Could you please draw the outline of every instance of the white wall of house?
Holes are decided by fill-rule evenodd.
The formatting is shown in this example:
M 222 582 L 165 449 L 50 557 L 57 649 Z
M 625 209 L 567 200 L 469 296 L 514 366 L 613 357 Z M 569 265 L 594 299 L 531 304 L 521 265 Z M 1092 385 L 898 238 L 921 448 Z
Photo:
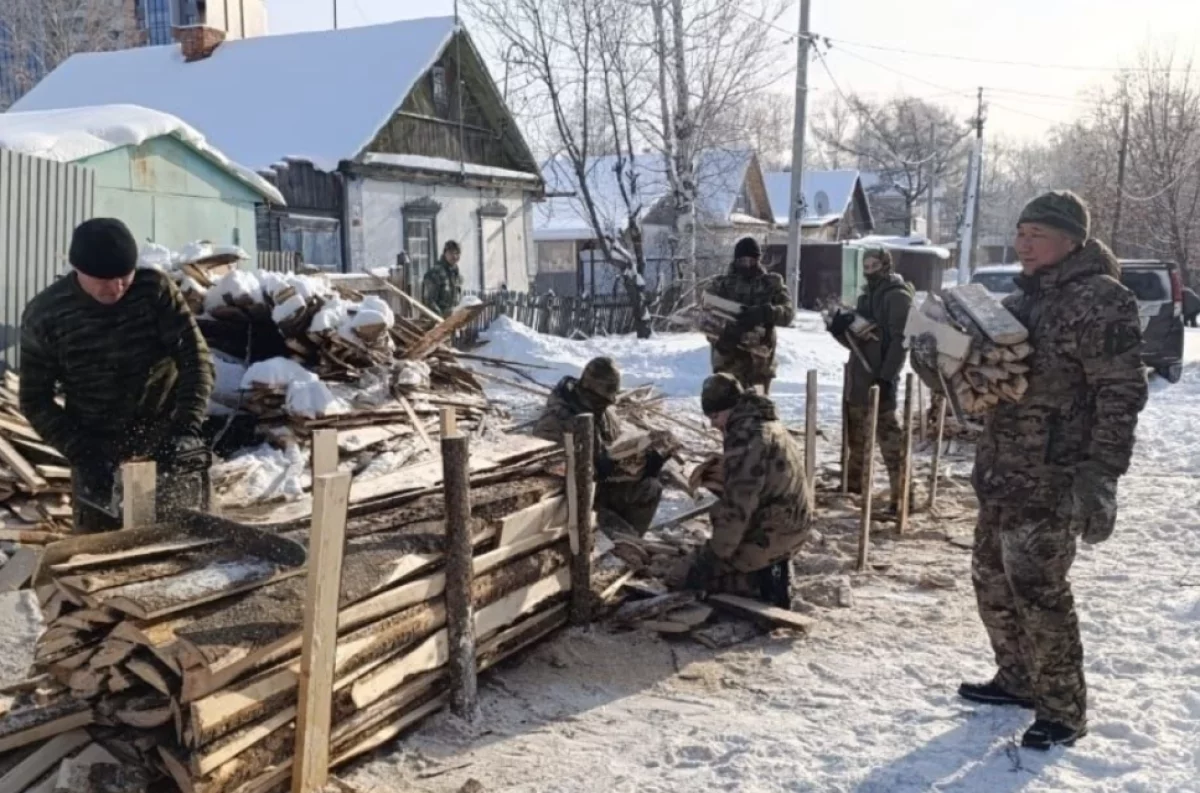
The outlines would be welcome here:
M 267 9 L 264 0 L 209 0 L 206 5 L 206 17 L 205 22 L 208 26 L 225 31 L 229 40 L 267 35 Z
M 441 206 L 432 219 L 434 261 L 447 240 L 456 240 L 463 250 L 459 266 L 467 290 L 494 290 L 506 285 L 510 291 L 527 292 L 531 282 L 529 272 L 536 266 L 529 193 L 517 188 L 472 188 L 453 185 L 432 185 L 368 179 L 351 179 L 348 192 L 350 270 L 394 266 L 398 252 L 405 249 L 411 258 L 421 253 L 412 249 L 423 244 L 414 240 L 410 226 L 409 248 L 406 248 L 406 206 L 428 198 Z M 503 218 L 482 214 L 479 210 L 490 207 L 493 212 L 501 206 L 506 214 Z M 411 210 L 412 219 L 426 216 L 423 210 Z

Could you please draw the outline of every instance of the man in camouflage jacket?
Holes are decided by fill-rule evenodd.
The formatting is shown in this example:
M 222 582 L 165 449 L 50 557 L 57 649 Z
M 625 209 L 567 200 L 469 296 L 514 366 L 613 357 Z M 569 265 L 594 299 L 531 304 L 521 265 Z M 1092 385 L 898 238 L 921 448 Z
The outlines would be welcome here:
M 163 474 L 177 455 L 203 447 L 200 434 L 213 384 L 212 366 L 206 343 L 178 288 L 166 275 L 154 269 L 136 269 L 138 246 L 128 229 L 118 220 L 95 218 L 76 228 L 68 255 L 74 271 L 50 285 L 30 302 L 23 316 L 20 364 L 20 400 L 22 411 L 38 433 L 70 462 L 74 490 L 107 504 L 112 496 L 116 467 L 134 457 L 150 457 L 159 462 Z M 83 504 L 74 497 L 76 531 L 93 532 L 120 528 L 120 522 Z M 170 500 L 173 479 L 160 475 L 160 503 Z M 61 407 L 55 399 L 60 390 L 63 398 Z
M 688 579 L 688 587 L 759 597 L 780 607 L 791 607 L 787 584 L 791 557 L 809 537 L 813 504 L 804 469 L 802 452 L 780 420 L 774 404 L 768 397 L 746 390 L 731 375 L 722 373 L 707 378 L 701 396 L 702 408 L 714 426 L 723 432 L 722 489 L 718 502 L 711 508 L 712 537 L 695 561 Z
M 725 328 L 712 346 L 711 358 L 713 373 L 728 372 L 748 388 L 760 386 L 767 394 L 776 372 L 776 326 L 789 326 L 795 317 L 795 310 L 783 278 L 762 268 L 759 244 L 752 238 L 744 238 L 735 245 L 734 260 L 728 272 L 716 278 L 708 290 L 713 295 L 741 304 L 743 308 L 736 321 Z
M 1094 544 L 1109 538 L 1115 524 L 1117 480 L 1129 467 L 1138 415 L 1147 400 L 1147 383 L 1140 356 L 1141 329 L 1135 296 L 1119 281 L 1119 264 L 1105 245 L 1089 236 L 1089 214 L 1081 199 L 1069 192 L 1053 192 L 1030 201 L 1019 218 L 1016 249 L 1023 265 L 1017 292 L 1004 299 L 1004 306 L 1027 327 L 1032 348 L 1028 391 L 1018 403 L 1001 403 L 989 416 L 978 444 L 972 481 L 980 502 L 971 571 L 981 617 L 989 635 L 999 671 L 985 684 L 963 683 L 959 694 L 972 701 L 1025 706 L 1036 710 L 1036 720 L 1023 737 L 1023 746 L 1040 749 L 1070 744 L 1086 733 L 1086 697 L 1081 640 L 1068 574 L 1075 556 L 1077 537 Z
M 863 267 L 867 283 L 864 293 L 859 297 L 854 313 L 843 312 L 834 316 L 830 329 L 838 342 L 848 347 L 849 325 L 855 314 L 875 323 L 877 339 L 854 338 L 854 342 L 866 360 L 867 366 L 852 352 L 849 362 L 849 383 L 844 398 L 849 445 L 848 480 L 852 492 L 862 492 L 869 417 L 869 391 L 872 385 L 879 385 L 879 407 L 876 428 L 877 442 L 887 469 L 890 486 L 890 507 L 894 512 L 899 506 L 901 471 L 904 459 L 903 437 L 897 414 L 897 385 L 907 354 L 904 345 L 904 329 L 914 296 L 912 286 L 895 272 L 890 253 L 881 247 L 865 251 Z
M 640 536 L 650 528 L 662 495 L 662 486 L 658 476 L 667 459 L 653 449 L 648 453 L 641 478 L 636 481 L 616 481 L 612 479 L 615 465 L 607 453 L 622 434 L 621 422 L 613 406 L 620 391 L 620 372 L 611 358 L 601 357 L 588 362 L 579 379 L 568 376 L 563 378 L 551 393 L 546 406 L 533 431 L 534 436 L 562 443 L 564 434 L 570 433 L 574 417 L 584 412 L 593 414 L 596 488 L 595 507 L 612 512 Z
M 446 242 L 441 258 L 430 268 L 424 277 L 422 285 L 422 303 L 437 312 L 444 318 L 448 317 L 462 300 L 462 275 L 458 267 L 461 251 L 459 244 L 452 240 Z

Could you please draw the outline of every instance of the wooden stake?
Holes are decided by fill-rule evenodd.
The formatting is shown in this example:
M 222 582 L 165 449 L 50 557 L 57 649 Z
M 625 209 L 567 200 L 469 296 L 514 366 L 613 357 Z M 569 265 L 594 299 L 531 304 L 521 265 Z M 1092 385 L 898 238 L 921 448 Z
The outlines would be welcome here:
M 568 465 L 567 469 L 568 523 L 572 536 L 572 584 L 570 618 L 573 625 L 587 624 L 592 618 L 592 555 L 595 543 L 592 515 L 594 476 L 594 449 L 593 418 L 591 414 L 580 414 L 575 417 L 571 433 L 567 437 Z
M 441 416 L 444 497 L 446 510 L 446 541 L 445 594 L 451 691 L 451 710 L 457 716 L 469 722 L 475 722 L 479 716 L 477 684 L 476 645 L 472 593 L 473 571 L 469 487 L 469 438 L 458 434 L 453 410 L 443 410 Z
M 351 476 L 348 472 L 316 476 L 313 486 L 314 503 L 308 563 L 308 579 L 304 615 L 292 789 L 293 793 L 314 793 L 322 789 L 328 781 L 339 594 Z
M 943 396 L 938 413 L 929 489 L 927 504 L 927 511 L 932 512 L 936 499 L 945 420 L 946 418 L 948 397 Z
M 339 452 L 337 440 L 339 430 L 328 428 L 312 431 L 312 474 L 315 482 L 316 477 L 337 473 L 338 468 Z
M 145 528 L 154 526 L 156 522 L 156 464 L 151 461 L 125 463 L 121 469 L 123 500 L 122 508 L 124 529 Z
M 440 411 L 440 423 L 439 427 L 440 435 L 443 439 L 458 436 L 457 419 L 456 413 L 454 408 L 442 408 Z
M 902 534 L 907 530 L 910 506 L 912 472 L 913 432 L 913 402 L 915 374 L 907 373 L 906 380 L 904 411 L 903 440 L 903 459 L 900 479 L 901 489 L 898 516 L 898 532 Z
M 867 434 L 864 451 L 864 479 L 862 485 L 862 509 L 857 564 L 857 571 L 865 572 L 868 565 L 871 517 L 876 431 L 879 409 L 879 386 L 873 385 L 870 389 L 868 398 L 869 410 L 866 430 Z
M 844 364 L 843 371 L 842 416 L 841 472 L 841 494 L 848 494 L 850 487 L 848 466 L 850 458 L 850 442 L 848 426 L 848 411 L 847 407 L 849 395 L 849 364 Z
M 805 433 L 805 462 L 810 492 L 815 492 L 816 476 L 816 441 L 817 419 L 817 395 L 818 389 L 816 369 L 811 369 L 807 371 L 806 394 Z
M 922 381 L 917 380 L 917 404 L 918 416 L 919 440 L 923 445 L 928 439 L 928 420 L 925 402 L 925 389 Z

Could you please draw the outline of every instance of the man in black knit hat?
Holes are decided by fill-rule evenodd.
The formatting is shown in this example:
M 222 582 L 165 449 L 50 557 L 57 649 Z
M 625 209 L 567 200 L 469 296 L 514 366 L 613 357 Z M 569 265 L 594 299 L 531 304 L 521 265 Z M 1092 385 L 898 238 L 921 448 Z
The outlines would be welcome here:
M 139 247 L 127 227 L 117 219 L 92 219 L 78 226 L 68 253 L 73 270 L 32 299 L 22 318 L 20 400 L 22 411 L 42 438 L 66 457 L 72 467 L 76 531 L 95 532 L 121 528 L 118 520 L 81 503 L 80 494 L 93 503 L 109 503 L 118 465 L 134 458 L 154 458 L 165 472 L 177 457 L 203 447 L 200 433 L 214 381 L 208 348 L 179 290 L 167 276 L 154 269 L 136 269 Z M 168 491 L 171 480 L 159 478 Z M 171 493 L 160 493 L 168 501 Z
M 766 271 L 762 265 L 759 245 L 755 239 L 747 237 L 736 243 L 733 262 L 727 273 L 715 279 L 707 291 L 712 295 L 741 304 L 742 308 L 735 322 L 728 325 L 712 344 L 711 360 L 713 373 L 730 373 L 746 388 L 759 387 L 767 394 L 776 372 L 776 327 L 790 325 L 796 315 L 793 304 L 781 275 Z

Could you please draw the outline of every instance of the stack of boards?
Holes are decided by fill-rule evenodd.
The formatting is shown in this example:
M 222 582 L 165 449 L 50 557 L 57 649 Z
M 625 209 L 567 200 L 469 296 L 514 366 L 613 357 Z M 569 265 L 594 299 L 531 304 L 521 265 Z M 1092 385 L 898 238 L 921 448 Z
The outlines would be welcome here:
M 54 449 L 46 445 L 21 412 L 18 397 L 20 384 L 17 375 L 11 371 L 5 371 L 0 386 L 0 541 L 25 544 L 43 544 L 53 541 L 71 528 L 72 512 L 69 499 L 70 487 L 70 471 L 64 458 Z
M 251 547 L 182 533 L 177 527 L 162 526 L 72 539 L 48 547 L 34 582 L 46 625 L 27 680 L 6 692 L 17 698 L 0 720 L 0 789 L 2 793 L 179 790 L 189 793 L 267 793 L 291 780 L 306 567 Z M 429 487 L 352 512 L 348 525 L 339 603 L 331 752 L 335 766 L 383 744 L 443 706 L 448 699 L 446 610 L 443 597 L 444 501 L 439 487 Z M 563 452 L 525 449 L 471 478 L 475 624 L 480 670 L 538 641 L 564 623 L 571 585 L 567 508 L 560 475 Z M 277 535 L 302 547 L 308 544 L 307 529 Z

